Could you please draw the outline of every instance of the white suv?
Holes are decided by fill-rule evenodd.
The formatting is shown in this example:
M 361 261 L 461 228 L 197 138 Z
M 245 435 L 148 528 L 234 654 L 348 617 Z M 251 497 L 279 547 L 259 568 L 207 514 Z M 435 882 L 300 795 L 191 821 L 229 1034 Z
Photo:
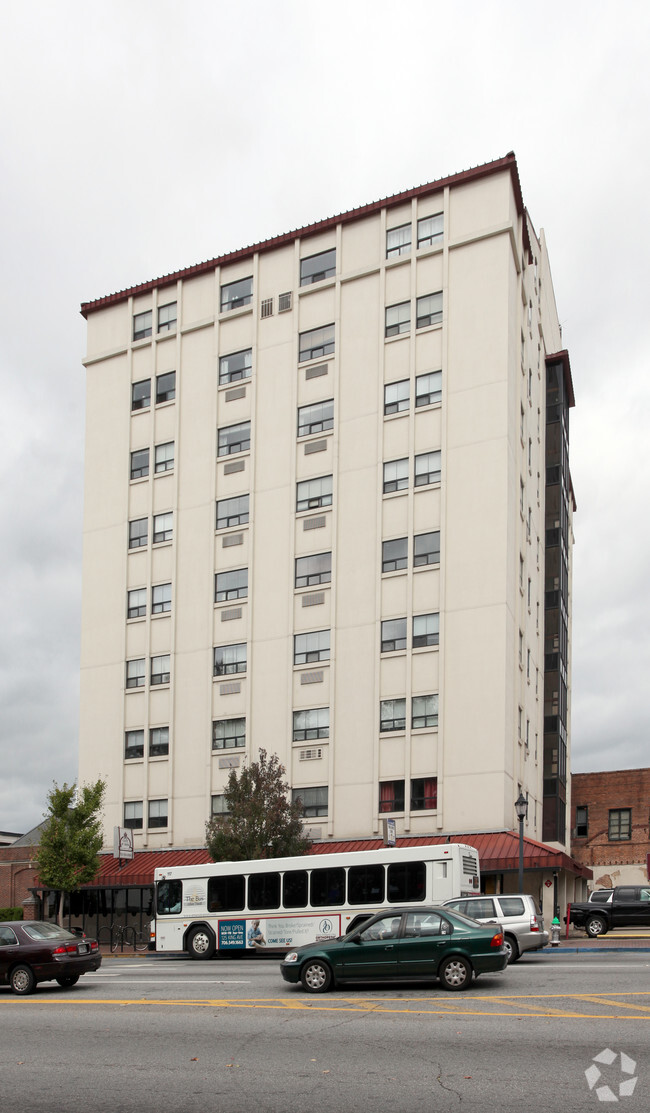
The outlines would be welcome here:
M 544 928 L 543 918 L 538 912 L 533 898 L 528 894 L 493 895 L 473 896 L 448 900 L 443 902 L 444 906 L 466 914 L 480 922 L 497 921 L 502 925 L 504 933 L 504 943 L 509 954 L 508 963 L 516 962 L 525 951 L 539 950 L 549 943 L 549 933 Z

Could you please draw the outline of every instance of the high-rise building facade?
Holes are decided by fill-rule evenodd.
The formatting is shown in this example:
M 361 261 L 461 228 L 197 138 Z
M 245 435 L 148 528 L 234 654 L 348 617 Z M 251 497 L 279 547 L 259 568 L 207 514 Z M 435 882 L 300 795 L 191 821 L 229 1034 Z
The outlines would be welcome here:
M 88 323 L 80 754 L 80 777 L 107 779 L 106 827 L 131 826 L 137 848 L 202 845 L 206 818 L 222 809 L 227 774 L 263 749 L 280 757 L 314 838 L 372 837 L 387 816 L 408 834 L 511 829 L 518 792 L 528 795 L 527 836 L 565 844 L 569 745 L 571 521 L 573 506 L 568 461 L 568 407 L 574 403 L 568 357 L 563 349 L 543 233 L 537 236 L 523 204 L 514 154 L 496 161 L 81 306 Z

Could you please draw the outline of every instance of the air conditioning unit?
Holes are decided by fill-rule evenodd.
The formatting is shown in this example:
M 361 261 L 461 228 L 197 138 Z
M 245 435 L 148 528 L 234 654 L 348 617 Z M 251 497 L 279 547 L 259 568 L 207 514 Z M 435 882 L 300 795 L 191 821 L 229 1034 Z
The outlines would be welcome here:
M 292 306 L 292 292 L 287 292 L 278 295 L 278 312 L 285 312 L 291 310 Z
M 322 758 L 323 750 L 319 747 L 315 748 L 304 749 L 299 751 L 299 760 L 301 761 L 318 759 Z

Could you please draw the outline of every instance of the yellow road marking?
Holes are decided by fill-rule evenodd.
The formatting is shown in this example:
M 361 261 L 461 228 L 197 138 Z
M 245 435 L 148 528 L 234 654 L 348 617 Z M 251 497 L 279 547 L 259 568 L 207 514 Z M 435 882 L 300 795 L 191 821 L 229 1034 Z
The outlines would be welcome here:
M 3 998 L 0 1003 L 43 1005 L 69 1005 L 168 1006 L 198 1008 L 282 1010 L 287 1011 L 311 1011 L 365 1015 L 399 1015 L 473 1017 L 483 1016 L 557 1019 L 632 1020 L 650 1020 L 650 1005 L 620 1001 L 622 997 L 650 997 L 650 992 L 635 991 L 627 993 L 593 995 L 589 994 L 501 995 L 494 997 L 437 1002 L 432 999 L 403 999 L 398 1003 L 390 999 L 339 998 L 328 1003 L 299 998 L 225 999 L 161 999 L 157 998 L 121 999 L 75 997 L 51 997 L 39 996 L 27 999 Z M 597 1013 L 577 1010 L 567 1004 L 571 1001 L 579 1001 L 585 1004 L 601 1004 L 609 1007 L 609 1012 Z M 542 1004 L 542 1000 L 568 1001 L 565 1008 Z M 616 1009 L 630 1010 L 635 1008 L 643 1012 L 617 1014 Z M 500 1005 L 500 1009 L 488 1008 L 492 1003 Z

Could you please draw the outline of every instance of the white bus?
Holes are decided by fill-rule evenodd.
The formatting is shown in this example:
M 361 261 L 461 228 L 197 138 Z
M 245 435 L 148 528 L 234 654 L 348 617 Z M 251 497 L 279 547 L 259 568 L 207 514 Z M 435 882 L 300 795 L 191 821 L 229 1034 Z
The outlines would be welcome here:
M 440 902 L 448 898 L 477 894 L 480 890 L 478 851 L 469 845 L 451 843 L 240 862 L 225 862 L 155 869 L 155 918 L 151 925 L 152 946 L 157 952 L 184 951 L 195 959 L 206 959 L 221 951 L 254 950 L 285 952 L 303 944 L 335 938 L 350 931 L 359 922 L 384 906 Z

